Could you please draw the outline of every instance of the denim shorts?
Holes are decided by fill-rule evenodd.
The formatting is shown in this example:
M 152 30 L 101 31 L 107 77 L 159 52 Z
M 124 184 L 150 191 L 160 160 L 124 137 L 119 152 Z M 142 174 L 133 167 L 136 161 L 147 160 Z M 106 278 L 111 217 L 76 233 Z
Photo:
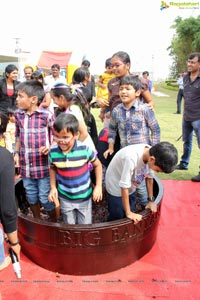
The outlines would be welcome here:
M 27 198 L 27 200 L 31 206 L 32 205 L 37 204 L 39 200 L 46 211 L 50 211 L 54 209 L 55 207 L 54 203 L 53 202 L 49 202 L 48 197 L 48 195 L 50 191 L 50 178 L 49 176 L 45 178 L 34 179 L 30 178 L 23 178 L 23 183 L 25 190 Z

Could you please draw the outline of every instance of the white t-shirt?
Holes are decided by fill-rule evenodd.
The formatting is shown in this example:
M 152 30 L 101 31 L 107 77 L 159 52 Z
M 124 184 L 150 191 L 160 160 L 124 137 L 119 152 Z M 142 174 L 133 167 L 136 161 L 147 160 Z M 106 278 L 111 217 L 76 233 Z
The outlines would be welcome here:
M 129 188 L 129 194 L 133 193 L 141 182 L 146 178 L 154 178 L 154 171 L 149 168 L 148 164 L 145 164 L 142 159 L 145 147 L 151 147 L 146 144 L 136 144 L 134 145 L 130 145 L 123 148 L 118 151 L 113 158 L 110 163 L 107 169 L 105 179 L 106 189 L 108 193 L 114 196 L 121 197 L 121 188 Z

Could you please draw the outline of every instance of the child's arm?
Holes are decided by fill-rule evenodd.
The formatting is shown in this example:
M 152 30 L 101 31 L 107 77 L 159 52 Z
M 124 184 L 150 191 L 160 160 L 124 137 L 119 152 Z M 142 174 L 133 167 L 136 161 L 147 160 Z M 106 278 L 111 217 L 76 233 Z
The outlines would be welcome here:
M 100 87 L 104 89 L 108 87 L 104 84 L 103 83 L 103 76 L 102 78 L 101 74 L 96 82 L 96 84 Z
M 51 102 L 51 96 L 49 92 L 48 92 L 44 94 L 46 95 L 45 96 L 40 106 L 44 108 L 48 108 Z
M 142 220 L 142 215 L 138 214 L 135 213 L 131 211 L 129 200 L 129 190 L 126 188 L 121 188 L 122 201 L 124 210 L 125 212 L 126 217 L 134 221 L 135 224 Z
M 83 142 L 88 136 L 87 128 L 84 122 L 79 120 L 79 135 L 78 140 L 79 140 Z
M 151 94 L 149 90 L 148 89 L 146 90 L 141 92 L 141 95 L 144 100 L 144 101 L 150 108 L 150 109 L 154 110 L 154 106 L 155 104 Z
M 147 193 L 148 193 L 148 199 L 152 199 L 153 195 L 153 178 L 148 178 L 144 179 L 146 180 Z M 153 212 L 157 212 L 157 205 L 152 201 L 148 201 L 147 206 L 146 204 L 145 209 L 149 209 L 148 208 Z
M 55 204 L 55 205 L 59 203 L 58 197 L 58 193 L 56 183 L 56 171 L 55 167 L 51 166 L 50 167 L 50 191 L 48 197 L 48 198 L 50 202 L 54 202 Z
M 107 150 L 103 153 L 104 158 L 107 159 L 108 155 L 112 155 L 114 152 L 114 144 L 109 143 L 108 145 L 109 145 Z
M 15 167 L 19 167 L 19 157 L 20 143 L 19 137 L 16 137 L 15 150 L 14 155 L 14 159 Z
M 102 166 L 100 161 L 98 158 L 93 162 L 92 163 L 92 164 L 94 168 L 96 180 L 96 182 L 95 186 L 93 190 L 93 200 L 96 202 L 98 202 L 102 200 Z

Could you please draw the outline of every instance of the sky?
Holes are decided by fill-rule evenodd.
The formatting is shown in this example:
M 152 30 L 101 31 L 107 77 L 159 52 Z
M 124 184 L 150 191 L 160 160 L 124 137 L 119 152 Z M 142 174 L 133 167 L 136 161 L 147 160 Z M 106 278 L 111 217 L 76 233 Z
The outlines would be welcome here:
M 156 0 L 100 0 L 61 0 L 55 1 L 51 0 L 33 1 L 17 0 L 12 3 L 4 1 L 1 5 L 1 22 L 2 26 L 1 35 L 1 44 L 0 49 L 15 49 L 15 38 L 19 38 L 21 50 L 30 52 L 28 63 L 36 65 L 42 51 L 72 51 L 71 64 L 80 65 L 84 55 L 91 63 L 90 70 L 92 74 L 101 74 L 104 70 L 105 60 L 117 51 L 125 51 L 131 56 L 131 71 L 136 72 L 149 71 L 154 80 L 167 78 L 169 74 L 169 68 L 171 61 L 167 48 L 170 46 L 174 31 L 171 27 L 176 17 L 187 18 L 191 16 L 196 17 L 200 14 L 199 8 L 193 9 L 187 7 L 180 9 L 179 7 L 170 5 L 171 2 L 164 2 L 170 6 L 166 9 L 160 10 L 162 1 Z M 175 2 L 181 4 L 181 0 Z

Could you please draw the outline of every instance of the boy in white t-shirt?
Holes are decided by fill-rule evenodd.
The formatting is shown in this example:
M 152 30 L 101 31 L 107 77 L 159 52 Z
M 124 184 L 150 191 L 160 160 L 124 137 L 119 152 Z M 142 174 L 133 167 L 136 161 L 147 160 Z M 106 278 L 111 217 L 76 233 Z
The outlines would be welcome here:
M 142 219 L 142 215 L 133 212 L 135 208 L 135 194 L 136 188 L 145 178 L 147 188 L 148 198 L 148 202 L 145 208 L 149 208 L 153 212 L 157 212 L 157 206 L 154 202 L 153 189 L 153 178 L 154 174 L 153 171 L 160 172 L 169 173 L 173 172 L 178 161 L 178 156 L 177 149 L 171 144 L 167 142 L 160 142 L 153 146 L 152 147 L 146 144 L 137 144 L 124 147 L 117 152 L 111 161 L 107 169 L 105 178 L 106 188 L 108 195 L 108 206 L 109 214 L 108 221 L 120 219 L 126 217 L 133 220 L 136 224 Z

